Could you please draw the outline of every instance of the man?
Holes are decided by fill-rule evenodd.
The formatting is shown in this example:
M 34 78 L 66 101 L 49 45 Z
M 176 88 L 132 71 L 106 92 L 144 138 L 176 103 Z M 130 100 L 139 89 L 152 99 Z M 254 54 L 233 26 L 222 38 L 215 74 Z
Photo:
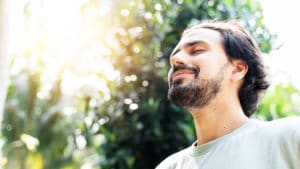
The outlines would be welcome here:
M 190 112 L 194 119 L 197 141 L 189 147 L 181 151 L 170 156 L 158 165 L 156 169 L 300 169 L 300 120 L 297 118 L 292 118 L 277 120 L 270 122 L 264 122 L 252 119 L 248 117 L 255 112 L 260 98 L 269 85 L 266 79 L 266 74 L 262 63 L 261 53 L 255 42 L 247 32 L 235 21 L 229 21 L 227 22 L 205 22 L 185 30 L 180 41 L 170 56 L 171 69 L 169 73 L 169 89 L 168 96 L 169 100 L 175 104 L 183 107 Z

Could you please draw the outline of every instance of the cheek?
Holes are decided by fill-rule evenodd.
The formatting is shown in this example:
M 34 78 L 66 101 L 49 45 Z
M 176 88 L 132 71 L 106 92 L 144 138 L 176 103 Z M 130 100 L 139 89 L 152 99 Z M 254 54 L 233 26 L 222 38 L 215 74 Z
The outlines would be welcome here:
M 204 63 L 204 62 L 200 65 L 196 65 L 199 67 L 200 71 L 199 70 L 197 78 L 199 79 L 203 78 L 207 78 L 211 76 L 214 70 L 213 67 L 215 65 L 210 64 L 207 62 Z
M 219 70 L 222 65 L 219 59 L 218 61 L 217 59 L 211 58 L 212 59 L 207 59 L 204 63 L 203 61 L 200 67 L 200 72 L 199 76 L 201 77 L 202 76 L 206 78 L 211 78 L 209 77 L 213 76 L 218 73 Z

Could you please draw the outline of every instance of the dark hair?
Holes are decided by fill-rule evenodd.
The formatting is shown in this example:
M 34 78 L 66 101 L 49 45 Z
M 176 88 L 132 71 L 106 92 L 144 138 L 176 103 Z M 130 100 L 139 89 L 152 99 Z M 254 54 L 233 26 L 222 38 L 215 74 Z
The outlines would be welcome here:
M 229 21 L 216 21 L 204 22 L 194 26 L 185 30 L 183 34 L 185 34 L 195 29 L 200 28 L 205 28 L 217 31 L 221 34 L 223 46 L 226 54 L 229 60 L 240 59 L 244 61 L 248 66 L 248 70 L 244 78 L 243 84 L 241 86 L 239 90 L 239 99 L 243 110 L 246 116 L 251 116 L 257 109 L 259 101 L 263 92 L 269 87 L 269 83 L 266 79 L 266 72 L 262 60 L 261 52 L 259 48 L 256 43 L 248 32 L 235 20 Z

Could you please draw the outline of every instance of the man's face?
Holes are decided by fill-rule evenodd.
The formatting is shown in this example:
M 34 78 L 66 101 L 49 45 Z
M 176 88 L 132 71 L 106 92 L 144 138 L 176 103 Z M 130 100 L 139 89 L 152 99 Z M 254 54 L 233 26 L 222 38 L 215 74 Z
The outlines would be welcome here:
M 229 63 L 223 48 L 221 37 L 219 32 L 212 30 L 203 28 L 199 28 L 186 33 L 175 48 L 170 57 L 171 68 L 168 75 L 169 83 L 168 99 L 174 103 L 187 109 L 192 108 L 201 108 L 209 104 L 211 100 L 213 100 L 220 90 L 222 85 L 223 80 L 226 75 L 226 71 Z

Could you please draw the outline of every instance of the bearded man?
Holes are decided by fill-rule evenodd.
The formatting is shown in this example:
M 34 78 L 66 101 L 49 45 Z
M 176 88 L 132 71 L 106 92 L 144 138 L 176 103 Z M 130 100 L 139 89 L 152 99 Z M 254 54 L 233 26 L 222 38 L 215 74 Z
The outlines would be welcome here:
M 156 169 L 300 169 L 300 122 L 299 118 L 289 118 L 277 120 L 270 122 L 265 122 L 249 118 L 256 110 L 260 99 L 265 90 L 270 86 L 266 79 L 266 73 L 262 61 L 261 52 L 256 43 L 247 31 L 239 25 L 237 21 L 208 21 L 192 27 L 184 31 L 180 41 L 173 51 L 170 57 L 171 68 L 169 72 L 169 88 L 168 97 L 171 102 L 186 109 L 193 116 L 197 139 L 191 146 L 170 156 L 158 165 Z

